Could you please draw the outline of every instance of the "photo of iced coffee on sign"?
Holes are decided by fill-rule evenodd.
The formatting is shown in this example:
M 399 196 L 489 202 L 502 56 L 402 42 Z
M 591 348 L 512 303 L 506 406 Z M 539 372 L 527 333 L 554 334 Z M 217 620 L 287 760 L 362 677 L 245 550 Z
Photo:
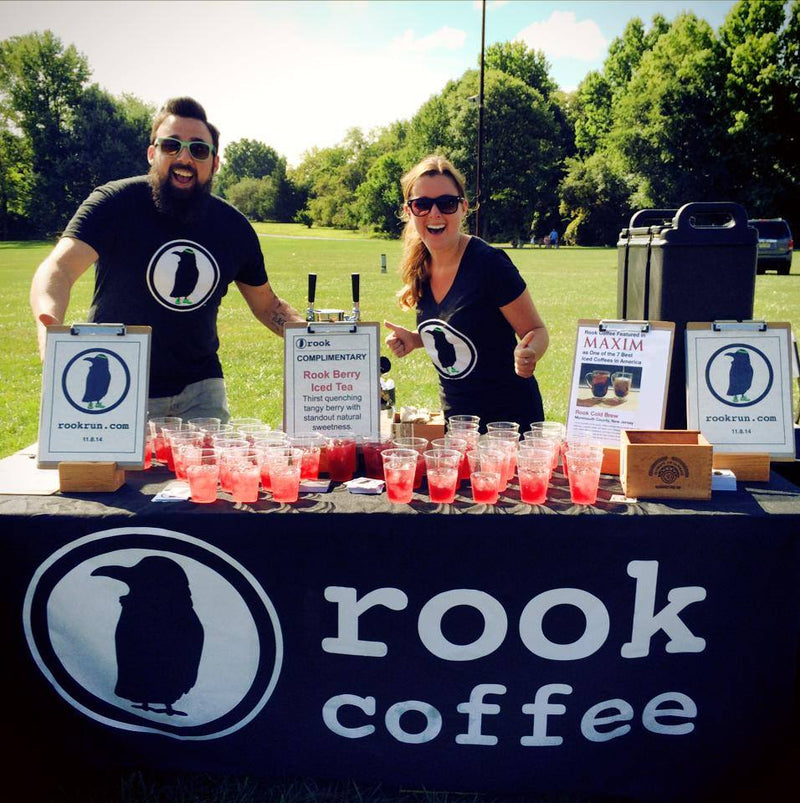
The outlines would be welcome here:
M 630 392 L 633 378 L 631 373 L 621 371 L 615 373 L 611 376 L 612 385 L 615 397 L 622 399 L 626 398 Z
M 641 376 L 642 370 L 640 366 L 623 366 L 611 364 L 581 363 L 581 380 L 578 392 L 577 406 L 582 407 L 609 407 L 632 411 L 638 408 L 638 391 L 641 385 Z
M 586 374 L 585 378 L 594 398 L 601 398 L 605 397 L 609 387 L 611 375 L 609 371 L 601 370 L 595 370 Z

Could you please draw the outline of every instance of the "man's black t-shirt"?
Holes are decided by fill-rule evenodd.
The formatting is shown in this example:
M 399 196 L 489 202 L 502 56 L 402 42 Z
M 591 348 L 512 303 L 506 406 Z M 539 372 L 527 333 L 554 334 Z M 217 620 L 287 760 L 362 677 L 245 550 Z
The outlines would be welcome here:
M 517 269 L 505 253 L 472 236 L 463 255 L 452 286 L 440 303 L 436 302 L 427 283 L 417 304 L 417 329 L 440 377 L 441 398 L 445 415 L 465 414 L 479 415 L 483 424 L 499 420 L 517 421 L 524 432 L 532 422 L 545 419 L 537 380 L 519 377 L 514 370 L 513 352 L 517 342 L 515 332 L 499 309 L 517 299 L 527 286 Z
M 221 300 L 233 280 L 258 287 L 268 280 L 258 239 L 247 219 L 232 206 L 216 196 L 209 196 L 202 215 L 188 224 L 161 213 L 155 207 L 147 177 L 143 176 L 108 183 L 94 190 L 73 217 L 63 234 L 89 244 L 99 255 L 95 268 L 95 288 L 89 317 L 90 321 L 152 326 L 149 396 L 156 397 L 175 395 L 191 382 L 223 376 L 218 356 L 217 313 Z

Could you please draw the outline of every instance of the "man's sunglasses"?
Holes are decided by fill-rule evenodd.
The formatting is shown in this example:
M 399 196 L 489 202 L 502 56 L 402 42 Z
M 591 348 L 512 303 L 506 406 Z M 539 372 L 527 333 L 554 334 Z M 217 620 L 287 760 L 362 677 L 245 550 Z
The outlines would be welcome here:
M 205 161 L 215 152 L 215 148 L 211 145 L 203 141 L 198 140 L 192 141 L 185 141 L 171 137 L 160 137 L 156 139 L 156 143 L 160 148 L 162 153 L 168 156 L 177 156 L 183 148 L 187 148 L 192 158 L 198 161 Z
M 460 203 L 464 200 L 463 196 L 449 195 L 442 195 L 435 198 L 425 197 L 421 197 L 407 200 L 407 203 L 413 215 L 419 217 L 427 216 L 435 203 L 440 213 L 447 215 L 454 214 L 457 210 Z

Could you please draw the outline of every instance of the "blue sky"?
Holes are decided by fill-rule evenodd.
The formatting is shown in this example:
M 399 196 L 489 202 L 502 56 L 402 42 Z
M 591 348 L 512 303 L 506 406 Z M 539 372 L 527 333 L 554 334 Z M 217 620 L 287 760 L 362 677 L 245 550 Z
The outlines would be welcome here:
M 221 128 L 223 144 L 245 137 L 264 141 L 296 165 L 306 149 L 335 145 L 353 125 L 367 131 L 399 119 L 409 119 L 425 101 L 466 70 L 478 66 L 481 32 L 481 6 L 473 0 L 344 0 L 247 2 L 204 0 L 141 0 L 36 2 L 0 2 L 0 39 L 49 28 L 66 44 L 73 44 L 86 56 L 93 71 L 92 79 L 114 95 L 128 92 L 157 105 L 170 95 L 191 94 L 204 104 L 211 120 Z M 656 12 L 670 19 L 689 10 L 718 29 L 735 0 L 668 0 L 636 2 L 629 0 L 488 0 L 486 8 L 486 44 L 520 38 L 530 47 L 545 51 L 555 79 L 563 89 L 574 89 L 589 70 L 601 68 L 610 44 L 634 15 L 648 24 Z

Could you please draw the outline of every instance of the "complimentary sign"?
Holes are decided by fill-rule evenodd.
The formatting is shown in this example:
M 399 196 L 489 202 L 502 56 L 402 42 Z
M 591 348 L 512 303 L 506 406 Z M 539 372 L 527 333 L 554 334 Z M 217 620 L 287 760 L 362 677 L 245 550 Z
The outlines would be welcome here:
M 379 323 L 314 323 L 310 324 L 287 324 L 285 338 L 284 403 L 284 429 L 289 433 L 312 431 L 324 433 L 349 432 L 357 435 L 376 436 L 379 431 L 380 394 L 379 369 Z

